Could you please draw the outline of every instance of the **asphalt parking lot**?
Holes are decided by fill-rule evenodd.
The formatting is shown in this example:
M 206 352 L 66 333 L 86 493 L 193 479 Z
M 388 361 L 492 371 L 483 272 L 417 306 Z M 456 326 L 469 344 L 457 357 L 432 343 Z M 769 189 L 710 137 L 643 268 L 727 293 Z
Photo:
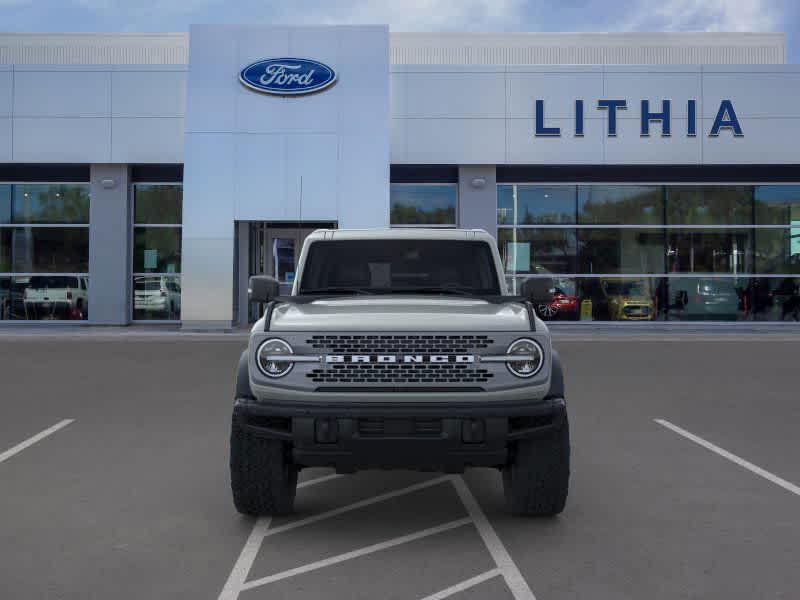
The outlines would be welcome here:
M 565 363 L 573 448 L 571 491 L 564 514 L 553 519 L 524 519 L 505 515 L 499 473 L 478 469 L 461 476 L 377 471 L 339 477 L 322 468 L 302 472 L 295 516 L 255 520 L 238 515 L 231 504 L 227 466 L 230 410 L 234 369 L 245 340 L 241 335 L 33 335 L 0 332 L 0 599 L 160 599 L 167 598 L 316 599 L 529 598 L 548 599 L 796 599 L 800 588 L 800 455 L 797 432 L 800 421 L 800 335 L 554 335 Z

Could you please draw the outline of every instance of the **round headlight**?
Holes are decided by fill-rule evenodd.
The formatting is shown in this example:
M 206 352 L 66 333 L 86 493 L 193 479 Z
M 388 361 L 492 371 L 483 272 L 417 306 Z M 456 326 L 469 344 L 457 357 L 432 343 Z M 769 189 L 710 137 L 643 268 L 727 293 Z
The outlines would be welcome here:
M 256 361 L 260 369 L 266 376 L 274 378 L 282 377 L 289 373 L 293 366 L 292 362 L 276 360 L 274 357 L 284 355 L 293 354 L 293 350 L 289 344 L 280 339 L 275 338 L 266 340 L 260 345 L 256 354 Z
M 544 353 L 540 344 L 533 340 L 529 339 L 520 339 L 513 342 L 508 348 L 507 353 L 511 357 L 520 357 L 508 361 L 507 366 L 510 372 L 516 376 L 525 378 L 533 376 L 539 372 L 544 362 Z

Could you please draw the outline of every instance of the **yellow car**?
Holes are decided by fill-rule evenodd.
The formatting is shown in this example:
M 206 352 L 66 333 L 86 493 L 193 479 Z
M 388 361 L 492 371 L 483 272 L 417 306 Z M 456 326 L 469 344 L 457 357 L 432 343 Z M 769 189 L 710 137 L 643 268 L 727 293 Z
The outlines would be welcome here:
M 602 293 L 608 310 L 608 316 L 610 320 L 652 320 L 655 315 L 655 307 L 650 282 L 643 279 L 634 279 L 617 278 L 601 280 Z

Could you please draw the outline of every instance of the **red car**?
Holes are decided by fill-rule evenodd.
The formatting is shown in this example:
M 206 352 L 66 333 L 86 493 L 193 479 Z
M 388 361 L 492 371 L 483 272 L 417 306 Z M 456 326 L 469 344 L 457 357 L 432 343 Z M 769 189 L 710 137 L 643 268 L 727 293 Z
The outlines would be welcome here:
M 554 317 L 560 316 L 563 318 L 571 318 L 577 315 L 578 310 L 579 300 L 577 296 L 565 294 L 559 291 L 554 294 L 552 302 L 550 304 L 550 309 L 555 312 Z

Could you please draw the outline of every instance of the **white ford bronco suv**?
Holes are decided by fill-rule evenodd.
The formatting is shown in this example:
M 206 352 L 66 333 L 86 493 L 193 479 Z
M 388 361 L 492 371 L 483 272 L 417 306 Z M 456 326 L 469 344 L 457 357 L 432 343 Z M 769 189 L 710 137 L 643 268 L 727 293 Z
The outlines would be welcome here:
M 527 515 L 553 515 L 563 511 L 568 491 L 570 445 L 562 369 L 545 324 L 537 318 L 528 297 L 536 280 L 523 287 L 523 296 L 509 296 L 495 240 L 483 230 L 317 230 L 303 244 L 291 296 L 279 296 L 277 280 L 263 275 L 250 278 L 250 300 L 265 304 L 264 314 L 252 328 L 248 347 L 239 361 L 231 430 L 230 463 L 233 498 L 238 512 L 255 515 L 288 513 L 293 509 L 298 473 L 304 467 L 329 466 L 344 474 L 359 470 L 396 468 L 458 473 L 471 466 L 501 469 L 506 501 L 511 513 Z

